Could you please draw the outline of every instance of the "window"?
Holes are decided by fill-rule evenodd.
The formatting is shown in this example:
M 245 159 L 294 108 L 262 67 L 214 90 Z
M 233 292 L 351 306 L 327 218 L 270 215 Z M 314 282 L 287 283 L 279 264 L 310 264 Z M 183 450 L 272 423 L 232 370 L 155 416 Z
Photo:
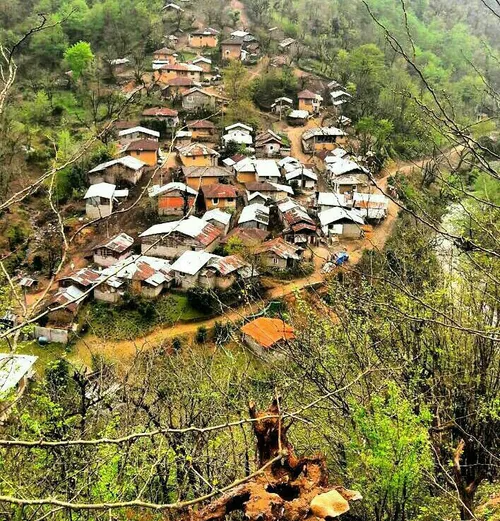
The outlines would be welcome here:
M 213 198 L 212 201 L 213 204 L 216 205 L 219 203 L 219 199 L 217 198 Z
M 279 260 L 277 257 L 274 257 L 273 260 L 274 264 L 278 264 Z
M 234 202 L 234 198 L 227 198 L 227 202 L 231 203 Z

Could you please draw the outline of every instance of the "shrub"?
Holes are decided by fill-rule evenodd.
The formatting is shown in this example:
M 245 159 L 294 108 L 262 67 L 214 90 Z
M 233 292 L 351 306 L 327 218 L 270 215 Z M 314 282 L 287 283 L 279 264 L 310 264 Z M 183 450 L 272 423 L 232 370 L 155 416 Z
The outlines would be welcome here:
M 206 342 L 208 336 L 208 332 L 206 327 L 204 326 L 200 326 L 197 330 L 196 338 L 196 342 L 200 344 L 202 344 Z

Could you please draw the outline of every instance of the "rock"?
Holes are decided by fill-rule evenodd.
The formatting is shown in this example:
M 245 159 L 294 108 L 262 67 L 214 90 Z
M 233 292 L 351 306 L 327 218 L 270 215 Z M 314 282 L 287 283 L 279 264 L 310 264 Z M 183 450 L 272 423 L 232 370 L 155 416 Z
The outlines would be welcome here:
M 349 504 L 347 500 L 343 498 L 341 494 L 336 490 L 331 490 L 329 492 L 315 496 L 310 503 L 312 513 L 316 516 L 324 519 L 328 517 L 332 518 L 337 517 L 349 511 Z

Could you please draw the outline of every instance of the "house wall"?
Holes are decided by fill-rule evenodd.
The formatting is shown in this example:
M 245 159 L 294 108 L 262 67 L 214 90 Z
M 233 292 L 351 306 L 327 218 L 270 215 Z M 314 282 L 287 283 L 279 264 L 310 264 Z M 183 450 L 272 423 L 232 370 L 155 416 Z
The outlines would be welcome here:
M 164 287 L 163 283 L 155 287 L 146 284 L 142 284 L 141 287 L 140 294 L 145 297 L 148 298 L 155 298 L 159 296 L 164 288 Z
M 92 199 L 86 204 L 86 215 L 91 219 L 96 219 L 109 216 L 112 212 L 112 205 L 111 200 L 106 204 L 98 204 L 96 205 L 91 203 Z
M 298 109 L 301 110 L 305 110 L 311 113 L 312 112 L 314 111 L 312 100 L 308 99 L 299 99 L 298 102 Z
M 115 255 L 109 255 L 94 253 L 93 258 L 93 262 L 99 266 L 108 267 L 113 265 L 118 262 L 127 258 L 132 254 L 131 249 L 123 254 L 114 256 Z
M 143 168 L 136 171 L 127 168 L 121 165 L 114 165 L 108 168 L 104 171 L 89 175 L 90 184 L 96 184 L 102 182 L 106 182 L 112 184 L 116 184 L 120 181 L 124 181 L 134 185 L 139 182 L 143 174 Z
M 192 129 L 192 139 L 195 140 L 201 141 L 206 140 L 211 140 L 214 136 L 214 131 L 209 129 Z
M 260 229 L 267 230 L 267 226 L 265 224 L 255 221 L 248 221 L 250 222 L 243 223 L 238 225 L 238 227 L 243 228 L 256 228 Z
M 184 166 L 217 166 L 217 156 L 206 155 L 202 156 L 184 156 L 179 154 L 181 162 Z
M 267 351 L 267 350 L 251 337 L 248 335 L 244 334 L 243 336 L 243 340 L 246 345 L 258 356 L 262 357 L 266 355 Z
M 186 179 L 186 183 L 187 185 L 195 190 L 198 190 L 200 186 L 205 186 L 215 184 L 219 182 L 218 178 L 216 177 L 202 177 L 201 180 L 201 185 L 200 182 L 200 177 L 191 177 Z
M 353 223 L 345 223 L 347 224 L 343 224 L 343 226 L 342 237 L 349 238 L 353 238 L 357 239 L 361 237 L 362 235 L 362 230 L 360 225 Z
M 63 344 L 67 344 L 69 340 L 69 334 L 68 330 L 47 327 L 35 326 L 34 331 L 34 338 L 38 338 L 42 336 L 46 337 L 50 342 Z
M 213 251 L 218 244 L 218 240 L 213 241 L 209 246 L 205 248 L 195 239 L 183 235 L 179 235 L 174 232 L 163 241 L 150 248 L 151 245 L 156 243 L 158 236 L 144 237 L 141 246 L 141 253 L 150 256 L 157 256 L 169 259 L 172 259 L 181 255 L 186 251 L 200 251 L 204 250 L 208 252 Z
M 215 208 L 224 209 L 236 209 L 236 198 L 231 199 L 233 200 L 226 199 L 222 198 L 224 199 L 218 199 L 218 203 L 215 203 L 213 199 L 205 199 L 205 202 L 207 210 L 210 210 Z
M 154 137 L 149 134 L 147 134 L 139 131 L 128 135 L 120 137 L 120 143 L 124 144 L 141 139 L 154 141 L 157 142 L 159 138 Z
M 222 58 L 226 60 L 240 59 L 241 55 L 241 45 L 233 45 L 223 44 L 221 47 L 222 54 Z
M 256 173 L 250 173 L 238 172 L 236 176 L 238 182 L 244 184 L 254 182 L 256 182 Z
M 177 286 L 182 290 L 186 291 L 191 288 L 198 286 L 198 273 L 194 275 L 190 275 L 184 274 L 177 272 L 175 272 L 175 281 Z
M 110 303 L 116 303 L 121 299 L 121 294 L 117 291 L 112 288 L 102 289 L 98 287 L 94 289 L 94 298 L 99 301 Z
M 185 201 L 184 197 L 177 195 L 160 195 L 158 198 L 158 211 L 159 215 L 177 215 L 181 216 L 184 215 L 184 211 Z M 194 197 L 190 196 L 187 201 L 188 205 L 188 208 L 192 208 L 194 201 Z
M 223 291 L 227 290 L 233 286 L 236 281 L 236 274 L 231 274 L 226 276 L 222 276 L 218 275 L 215 279 L 215 288 L 216 288 Z
M 273 142 L 269 143 L 266 143 L 264 146 L 260 147 L 256 147 L 256 154 L 257 156 L 266 157 L 272 157 L 280 154 L 281 145 L 278 143 Z
M 208 47 L 212 48 L 216 47 L 218 43 L 218 39 L 216 35 L 189 35 L 189 46 L 195 48 L 199 48 Z
M 283 259 L 271 253 L 267 253 L 260 256 L 262 264 L 266 267 L 283 270 L 287 269 L 287 263 L 286 259 Z
M 182 107 L 186 110 L 194 110 L 198 108 L 207 107 L 215 107 L 215 97 L 210 96 L 197 91 L 193 92 L 193 93 L 183 96 L 182 101 Z
M 127 154 L 142 161 L 150 166 L 153 166 L 157 164 L 158 158 L 158 152 L 156 151 L 131 151 Z

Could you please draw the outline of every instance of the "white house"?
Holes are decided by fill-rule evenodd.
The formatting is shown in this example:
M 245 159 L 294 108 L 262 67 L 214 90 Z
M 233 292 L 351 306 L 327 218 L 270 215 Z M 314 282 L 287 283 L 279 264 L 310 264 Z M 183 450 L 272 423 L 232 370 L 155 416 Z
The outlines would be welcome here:
M 344 194 L 329 192 L 322 192 L 318 194 L 317 201 L 319 212 L 324 212 L 329 209 L 339 207 L 346 208 L 350 207 L 350 203 Z
M 91 185 L 84 196 L 86 203 L 86 216 L 92 219 L 96 219 L 109 216 L 113 211 L 113 203 L 121 199 L 127 199 L 129 192 L 127 189 L 121 190 L 116 190 L 116 185 L 103 182 L 97 184 Z
M 28 381 L 34 374 L 34 365 L 38 357 L 34 356 L 14 354 L 10 353 L 0 353 L 0 422 L 4 421 L 7 417 L 11 406 L 25 391 Z
M 315 190 L 317 186 L 318 177 L 316 173 L 302 165 L 285 174 L 285 178 L 288 183 L 295 182 L 299 188 L 306 190 Z
M 132 247 L 134 243 L 134 239 L 125 233 L 122 232 L 107 240 L 99 244 L 93 248 L 93 262 L 99 266 L 108 267 L 129 257 L 132 253 Z
M 362 226 L 364 224 L 364 220 L 361 214 L 356 210 L 350 210 L 338 207 L 335 207 L 318 214 L 323 234 L 328 237 L 334 235 L 346 238 L 350 238 L 357 239 L 361 237 L 363 233 Z
M 361 213 L 366 219 L 373 220 L 381 220 L 386 218 L 388 210 L 389 200 L 387 197 L 382 194 L 374 193 L 366 193 L 354 192 L 352 202 L 353 207 Z
M 238 221 L 238 226 L 244 228 L 255 228 L 267 230 L 269 222 L 269 216 L 270 212 L 269 207 L 267 207 L 262 204 L 254 203 L 243 208 L 242 212 Z
M 257 176 L 258 181 L 278 182 L 281 178 L 281 174 L 277 164 L 274 160 L 266 159 L 257 159 L 255 162 L 255 168 Z
M 231 219 L 231 214 L 224 211 L 218 208 L 213 209 L 208 211 L 202 216 L 202 220 L 209 223 L 222 230 L 226 235 L 229 230 Z
M 104 182 L 115 184 L 121 180 L 134 185 L 141 179 L 146 163 L 134 157 L 128 155 L 105 162 L 98 165 L 89 171 L 89 180 L 91 184 L 94 184 Z
M 241 145 L 251 146 L 253 143 L 253 139 L 252 135 L 244 131 L 237 129 L 235 129 L 223 135 L 222 139 L 224 146 L 227 146 L 229 142 L 234 142 Z
M 121 130 L 118 134 L 120 144 L 127 144 L 133 141 L 142 139 L 149 140 L 158 141 L 160 136 L 159 132 L 141 126 L 138 126 L 127 129 Z

